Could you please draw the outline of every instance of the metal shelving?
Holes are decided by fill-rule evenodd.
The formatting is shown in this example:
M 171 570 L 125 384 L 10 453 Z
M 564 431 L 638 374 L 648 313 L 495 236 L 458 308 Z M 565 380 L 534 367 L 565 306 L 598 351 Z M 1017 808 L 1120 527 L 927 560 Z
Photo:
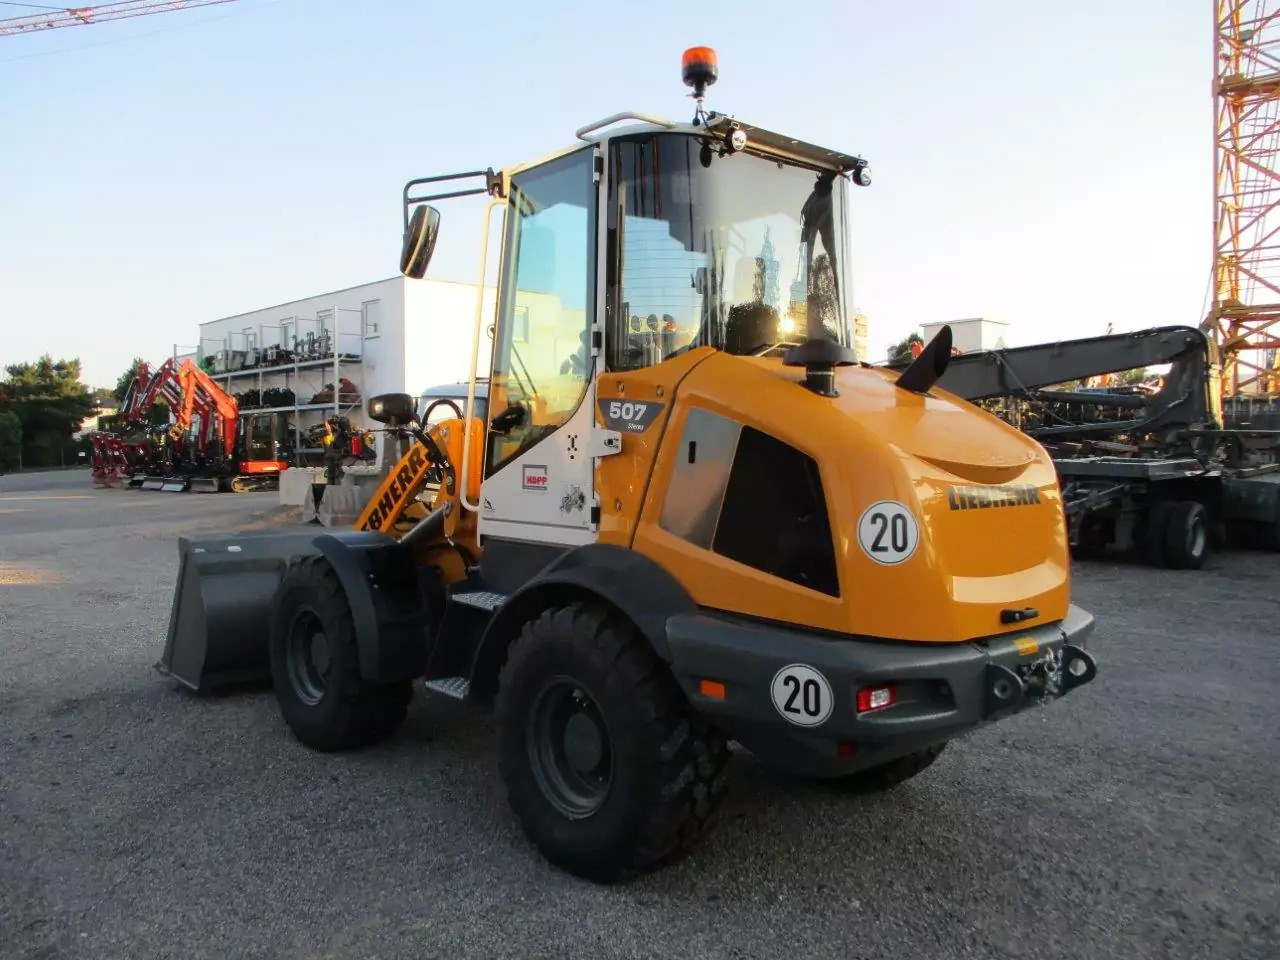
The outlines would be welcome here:
M 234 397 L 256 387 L 259 397 L 269 389 L 289 389 L 293 394 L 293 404 L 257 407 L 241 405 L 242 416 L 273 413 L 292 414 L 290 427 L 294 440 L 295 460 L 305 452 L 303 435 L 315 422 L 303 423 L 315 415 L 346 415 L 359 426 L 365 393 L 363 366 L 368 338 L 361 311 L 335 304 L 311 317 L 292 317 L 273 324 L 262 324 L 252 331 L 233 331 L 220 340 L 204 339 L 196 350 L 196 361 L 206 368 L 205 357 L 215 357 L 215 368 L 208 374 Z M 282 349 L 295 355 L 324 341 L 327 336 L 330 346 L 330 355 L 230 370 L 216 368 L 228 364 L 239 355 L 246 359 Z M 332 400 L 316 403 L 309 399 L 325 389 L 326 381 L 332 381 Z M 341 387 L 344 377 L 355 387 L 355 400 L 343 399 L 351 395 Z M 344 314 L 355 314 L 355 332 L 349 323 L 343 324 Z

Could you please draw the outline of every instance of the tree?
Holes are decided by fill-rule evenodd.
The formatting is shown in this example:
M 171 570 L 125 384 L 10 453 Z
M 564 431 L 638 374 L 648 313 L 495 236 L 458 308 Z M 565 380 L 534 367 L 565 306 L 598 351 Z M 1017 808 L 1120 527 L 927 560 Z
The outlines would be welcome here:
M 17 415 L 10 410 L 0 411 L 0 472 L 14 469 L 21 466 L 22 439 L 22 425 Z
M 1084 378 L 1050 385 L 1042 388 L 1049 391 L 1060 392 L 1072 392 L 1104 386 L 1110 388 L 1139 385 L 1157 376 L 1144 366 L 1111 373 L 1107 378 L 1099 377 Z
M 1151 378 L 1152 375 L 1147 367 L 1139 367 L 1124 371 L 1113 375 L 1114 382 L 1120 385 L 1134 385 L 1142 383 Z
M 8 408 L 21 422 L 24 466 L 51 466 L 61 464 L 71 439 L 83 420 L 94 412 L 92 396 L 87 386 L 80 381 L 81 365 L 79 359 L 54 361 L 51 356 L 45 355 L 35 362 L 10 365 L 5 368 L 7 377 L 2 386 Z
M 908 364 L 912 361 L 911 344 L 924 344 L 922 336 L 918 333 L 912 332 L 908 337 L 891 347 L 889 351 L 888 361 L 890 365 Z

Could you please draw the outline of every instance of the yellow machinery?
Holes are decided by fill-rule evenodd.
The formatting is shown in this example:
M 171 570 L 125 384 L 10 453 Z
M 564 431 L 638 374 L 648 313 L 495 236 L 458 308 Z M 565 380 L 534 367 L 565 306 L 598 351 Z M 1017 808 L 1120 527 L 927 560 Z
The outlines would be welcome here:
M 511 804 L 531 839 L 552 862 L 595 881 L 612 882 L 673 861 L 702 834 L 720 800 L 731 739 L 768 762 L 860 789 L 889 788 L 926 768 L 950 740 L 1093 680 L 1097 668 L 1083 646 L 1094 620 L 1070 602 L 1068 541 L 1054 466 L 1039 443 L 935 385 L 952 355 L 946 329 L 901 373 L 858 363 L 851 349 L 848 255 L 853 186 L 870 185 L 866 161 L 704 110 L 703 93 L 717 77 L 713 52 L 694 47 L 683 64 L 698 107 L 692 124 L 623 113 L 579 129 L 575 145 L 531 164 L 406 184 L 402 273 L 421 279 L 435 247 L 441 214 L 425 202 L 475 192 L 489 197 L 484 230 L 501 213 L 497 316 L 485 311 L 481 276 L 472 351 L 491 322 L 494 339 L 485 418 L 474 417 L 474 379 L 455 414 L 423 430 L 408 395 L 372 398 L 369 414 L 416 437 L 352 531 L 248 532 L 185 542 L 162 670 L 199 692 L 239 678 L 271 677 L 284 719 L 299 740 L 321 751 L 358 747 L 390 736 L 404 719 L 415 687 L 494 706 L 499 767 Z M 411 195 L 425 184 L 446 184 L 436 196 Z

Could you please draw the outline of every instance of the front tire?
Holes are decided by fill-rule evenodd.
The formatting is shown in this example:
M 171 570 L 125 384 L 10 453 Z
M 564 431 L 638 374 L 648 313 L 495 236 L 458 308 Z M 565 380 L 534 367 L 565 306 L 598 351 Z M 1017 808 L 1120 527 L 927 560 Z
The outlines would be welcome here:
M 601 605 L 574 603 L 543 612 L 512 644 L 500 676 L 496 705 L 500 770 L 510 804 L 527 835 L 551 864 L 598 883 L 615 883 L 673 862 L 688 853 L 706 832 L 725 790 L 725 771 L 730 755 L 726 740 L 692 710 L 667 668 L 628 622 Z
M 355 629 L 350 606 L 339 578 L 326 559 L 316 556 L 293 561 L 277 589 L 270 632 L 270 665 L 275 694 L 284 719 L 295 736 L 306 745 L 320 751 L 336 751 L 366 746 L 390 736 L 404 721 L 412 695 L 412 682 L 374 683 L 360 677 Z

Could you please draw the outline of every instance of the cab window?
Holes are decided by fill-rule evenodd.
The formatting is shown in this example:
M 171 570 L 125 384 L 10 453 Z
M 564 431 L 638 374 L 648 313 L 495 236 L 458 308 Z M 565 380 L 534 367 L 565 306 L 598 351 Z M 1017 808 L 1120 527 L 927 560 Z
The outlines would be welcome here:
M 486 461 L 486 477 L 563 424 L 579 405 L 591 376 L 590 330 L 593 319 L 593 237 L 596 207 L 592 149 L 588 148 L 520 173 L 512 178 L 505 240 L 506 274 L 499 304 L 500 314 L 489 393 L 490 430 Z
M 709 346 L 735 355 L 778 356 L 810 337 L 825 337 L 848 343 L 835 238 L 843 228 L 843 193 L 833 189 L 835 173 L 762 156 L 751 150 L 724 156 L 701 153 L 699 138 L 666 133 L 613 140 L 609 175 L 606 370 L 621 372 L 645 368 L 696 347 Z

